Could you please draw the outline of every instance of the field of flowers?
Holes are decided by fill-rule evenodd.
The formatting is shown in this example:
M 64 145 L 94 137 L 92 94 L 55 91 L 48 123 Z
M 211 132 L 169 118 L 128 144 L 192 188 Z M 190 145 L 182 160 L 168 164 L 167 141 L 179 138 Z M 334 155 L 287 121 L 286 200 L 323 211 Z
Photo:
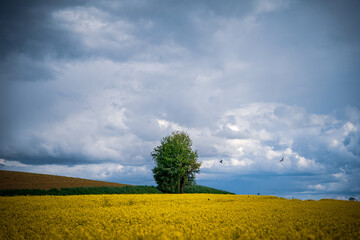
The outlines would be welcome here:
M 288 200 L 267 196 L 224 195 L 206 194 L 185 194 L 181 195 L 163 194 L 151 194 L 147 195 L 92 195 L 70 196 L 32 196 L 0 197 L 0 239 L 360 239 L 360 202 L 354 202 L 330 200 L 312 201 Z

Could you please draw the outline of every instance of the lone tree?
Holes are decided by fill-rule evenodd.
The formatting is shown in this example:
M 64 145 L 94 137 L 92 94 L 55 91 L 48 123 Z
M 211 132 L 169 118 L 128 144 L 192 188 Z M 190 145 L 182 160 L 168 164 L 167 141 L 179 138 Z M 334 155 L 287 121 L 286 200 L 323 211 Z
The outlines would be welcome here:
M 152 169 L 156 183 L 161 191 L 169 193 L 183 193 L 185 185 L 190 185 L 195 184 L 195 173 L 199 173 L 200 169 L 201 163 L 197 161 L 198 155 L 197 151 L 192 151 L 191 147 L 192 145 L 192 141 L 187 133 L 180 131 L 174 131 L 172 134 L 165 137 L 161 140 L 161 144 L 155 148 L 151 154 L 156 164 L 156 166 Z

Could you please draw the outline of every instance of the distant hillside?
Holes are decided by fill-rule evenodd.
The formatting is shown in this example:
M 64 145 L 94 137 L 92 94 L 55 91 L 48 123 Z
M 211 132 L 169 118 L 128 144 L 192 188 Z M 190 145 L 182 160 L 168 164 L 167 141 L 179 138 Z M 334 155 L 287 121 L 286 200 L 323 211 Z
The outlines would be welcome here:
M 11 189 L 43 189 L 47 190 L 55 188 L 65 188 L 88 187 L 119 187 L 127 185 L 124 184 L 109 182 L 90 180 L 85 179 L 68 177 L 52 175 L 40 174 L 22 172 L 8 171 L 0 170 L 0 190 Z
M 138 186 L 109 182 L 99 181 L 77 178 L 43 174 L 39 174 L 23 172 L 9 171 L 0 170 L 0 196 L 31 195 L 67 195 L 102 194 L 161 194 L 162 192 L 153 186 Z M 223 194 L 234 194 L 229 192 L 203 186 L 197 185 L 193 186 L 185 186 L 185 193 L 200 193 Z

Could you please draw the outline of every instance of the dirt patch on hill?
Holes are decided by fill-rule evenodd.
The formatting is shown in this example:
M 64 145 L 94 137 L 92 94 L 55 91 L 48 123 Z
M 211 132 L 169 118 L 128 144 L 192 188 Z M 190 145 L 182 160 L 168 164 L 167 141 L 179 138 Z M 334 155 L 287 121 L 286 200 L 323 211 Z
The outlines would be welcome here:
M 68 177 L 52 175 L 40 174 L 22 172 L 8 171 L 0 170 L 0 189 L 43 189 L 48 190 L 54 188 L 62 188 L 85 187 L 99 187 L 103 186 L 114 187 L 119 187 L 127 185 L 125 184 L 91 180 L 78 178 Z

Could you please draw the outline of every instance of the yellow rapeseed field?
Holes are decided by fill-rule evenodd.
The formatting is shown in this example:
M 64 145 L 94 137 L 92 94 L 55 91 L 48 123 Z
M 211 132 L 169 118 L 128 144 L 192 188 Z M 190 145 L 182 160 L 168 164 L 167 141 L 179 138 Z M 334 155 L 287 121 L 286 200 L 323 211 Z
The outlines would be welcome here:
M 148 195 L 93 195 L 71 196 L 32 196 L 0 197 L 0 239 L 360 239 L 360 202 L 354 202 L 330 200 L 312 201 L 288 200 L 267 196 L 192 194 L 174 195 L 170 194 Z

